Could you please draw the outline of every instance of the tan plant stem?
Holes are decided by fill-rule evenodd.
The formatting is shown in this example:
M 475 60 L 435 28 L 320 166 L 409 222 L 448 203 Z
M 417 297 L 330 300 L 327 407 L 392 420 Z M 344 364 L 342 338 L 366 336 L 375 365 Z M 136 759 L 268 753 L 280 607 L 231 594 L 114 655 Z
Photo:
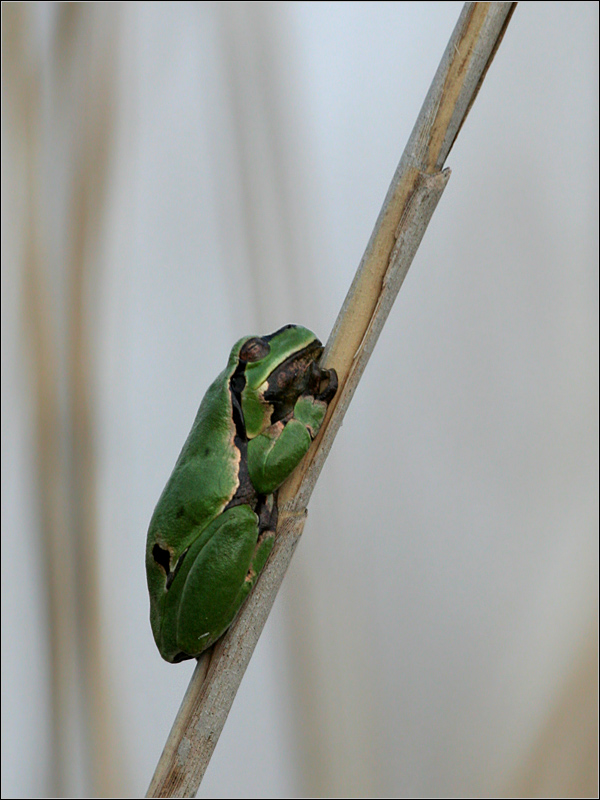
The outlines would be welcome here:
M 151 783 L 147 797 L 195 797 L 242 678 L 303 529 L 309 499 L 325 459 L 385 321 L 449 177 L 443 165 L 479 89 L 517 3 L 466 3 L 448 44 L 388 192 L 362 260 L 328 342 L 321 365 L 336 368 L 340 385 L 320 433 L 304 460 L 279 491 L 280 514 L 276 544 L 250 598 L 227 633 L 200 658 Z
M 2 49 L 3 89 L 9 120 L 6 125 L 20 138 L 21 150 L 17 147 L 14 168 L 22 184 L 22 207 L 18 201 L 6 204 L 17 208 L 15 234 L 22 238 L 22 263 L 23 267 L 22 306 L 23 330 L 26 346 L 23 354 L 29 367 L 31 410 L 33 421 L 32 499 L 38 523 L 43 605 L 48 650 L 49 746 L 49 794 L 58 797 L 67 796 L 71 787 L 69 769 L 73 713 L 75 709 L 73 687 L 77 679 L 76 656 L 77 651 L 74 583 L 75 569 L 71 543 L 67 506 L 68 484 L 61 445 L 60 358 L 52 312 L 52 292 L 47 267 L 47 252 L 43 213 L 43 194 L 41 161 L 42 141 L 42 63 L 31 44 L 32 10 L 27 4 L 14 3 L 3 6 Z

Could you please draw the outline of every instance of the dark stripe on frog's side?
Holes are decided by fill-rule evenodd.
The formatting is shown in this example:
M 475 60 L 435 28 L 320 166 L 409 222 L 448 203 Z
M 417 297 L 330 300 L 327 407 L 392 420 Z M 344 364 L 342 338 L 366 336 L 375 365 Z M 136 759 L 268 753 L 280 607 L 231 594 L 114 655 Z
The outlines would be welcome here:
M 249 475 L 247 460 L 247 438 L 241 403 L 241 395 L 246 383 L 244 362 L 240 362 L 229 382 L 232 406 L 232 415 L 236 429 L 234 440 L 235 445 L 239 450 L 241 455 L 238 476 L 239 483 L 237 491 L 224 510 L 240 505 L 248 504 L 259 517 L 258 526 L 259 537 L 264 530 L 276 530 L 278 514 L 276 497 L 274 497 L 271 509 L 268 508 L 266 496 L 257 494 Z M 276 334 L 262 338 L 268 340 Z M 289 325 L 279 330 L 296 326 Z
M 231 397 L 232 417 L 236 431 L 234 438 L 234 445 L 240 452 L 240 460 L 238 474 L 238 487 L 233 497 L 226 506 L 224 510 L 243 504 L 250 505 L 256 512 L 256 506 L 258 502 L 258 497 L 250 478 L 247 463 L 247 438 L 241 403 L 241 394 L 246 384 L 245 371 L 246 362 L 240 362 L 229 381 L 229 388 Z
M 245 369 L 247 363 L 240 361 L 232 375 L 229 381 L 229 390 L 231 399 L 232 411 L 232 417 L 236 430 L 236 440 L 247 442 L 246 430 L 241 405 L 241 394 L 246 384 Z

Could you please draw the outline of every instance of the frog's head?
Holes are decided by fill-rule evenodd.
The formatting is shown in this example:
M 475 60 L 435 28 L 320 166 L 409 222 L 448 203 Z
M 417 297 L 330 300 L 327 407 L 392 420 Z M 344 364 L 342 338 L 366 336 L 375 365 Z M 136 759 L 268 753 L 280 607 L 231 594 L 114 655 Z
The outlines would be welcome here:
M 238 362 L 231 379 L 232 394 L 239 398 L 247 435 L 250 440 L 292 411 L 299 396 L 307 392 L 318 394 L 321 381 L 324 377 L 317 364 L 324 347 L 314 333 L 301 326 L 290 324 L 269 335 L 261 337 L 246 337 L 237 342 L 230 356 Z

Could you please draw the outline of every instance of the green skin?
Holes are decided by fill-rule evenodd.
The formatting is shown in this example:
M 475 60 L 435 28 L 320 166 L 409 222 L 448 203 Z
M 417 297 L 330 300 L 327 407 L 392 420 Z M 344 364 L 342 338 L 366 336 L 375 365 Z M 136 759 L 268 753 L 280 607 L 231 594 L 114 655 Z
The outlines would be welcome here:
M 233 346 L 227 366 L 209 388 L 201 404 L 191 430 L 153 514 L 147 536 L 146 565 L 151 608 L 150 619 L 155 640 L 163 659 L 173 663 L 198 656 L 227 630 L 256 581 L 273 546 L 277 519 L 276 490 L 298 465 L 319 430 L 338 383 L 335 370 L 321 370 L 317 363 L 324 348 L 311 331 L 291 324 L 266 337 L 244 337 Z

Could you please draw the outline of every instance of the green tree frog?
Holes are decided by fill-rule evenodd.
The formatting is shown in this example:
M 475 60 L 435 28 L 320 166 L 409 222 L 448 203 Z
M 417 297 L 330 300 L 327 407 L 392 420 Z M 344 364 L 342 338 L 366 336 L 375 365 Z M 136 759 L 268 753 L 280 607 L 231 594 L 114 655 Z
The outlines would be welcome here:
M 273 546 L 277 520 L 277 489 L 300 462 L 318 431 L 337 388 L 337 373 L 317 366 L 324 347 L 311 331 L 301 326 L 288 325 L 270 335 L 243 337 L 232 347 L 227 366 L 209 388 L 202 401 L 191 430 L 154 511 L 147 536 L 146 566 L 150 600 L 150 619 L 155 640 L 163 659 L 174 663 L 198 656 L 227 630 L 256 581 Z

